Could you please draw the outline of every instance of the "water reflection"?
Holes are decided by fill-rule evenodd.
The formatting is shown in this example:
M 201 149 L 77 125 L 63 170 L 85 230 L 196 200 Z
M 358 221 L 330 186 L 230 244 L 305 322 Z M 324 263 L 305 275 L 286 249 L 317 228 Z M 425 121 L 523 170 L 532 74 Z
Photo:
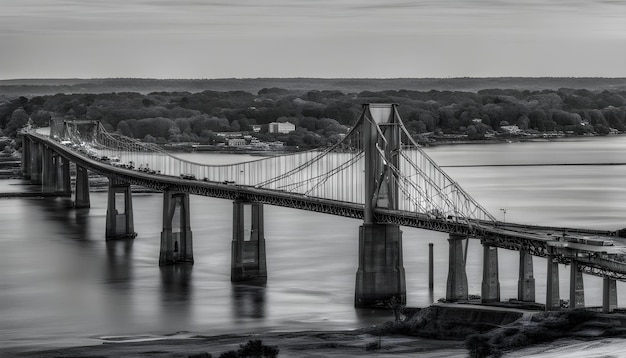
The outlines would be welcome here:
M 257 318 L 265 318 L 265 301 L 266 289 L 265 284 L 252 285 L 234 284 L 232 286 L 232 297 L 233 317 L 237 319 Z
M 391 309 L 385 308 L 355 308 L 356 316 L 360 326 L 366 326 L 376 324 L 387 321 L 393 320 L 394 315 Z
M 191 279 L 193 265 L 189 263 L 160 266 L 161 288 L 161 323 L 162 327 L 169 327 L 174 330 L 179 330 L 186 325 L 186 323 L 192 320 L 191 307 L 192 309 L 192 295 L 193 287 Z
M 113 283 L 119 288 L 128 288 L 132 278 L 132 262 L 131 264 L 134 239 L 123 239 L 121 240 L 107 240 L 106 243 L 107 261 L 106 268 L 106 282 Z
M 165 302 L 188 302 L 191 298 L 192 290 L 191 277 L 193 265 L 188 263 L 180 264 L 160 266 L 161 288 L 162 300 Z

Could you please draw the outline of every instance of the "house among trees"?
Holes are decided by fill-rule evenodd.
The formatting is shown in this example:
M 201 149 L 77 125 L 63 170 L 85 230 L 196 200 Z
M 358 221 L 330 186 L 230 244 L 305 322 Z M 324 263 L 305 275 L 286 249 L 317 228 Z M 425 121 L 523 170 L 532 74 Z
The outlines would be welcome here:
M 289 122 L 271 122 L 270 124 L 269 122 L 268 132 L 271 133 L 289 133 L 293 131 L 295 131 L 296 127 L 295 125 Z
M 235 147 L 241 146 L 245 146 L 247 144 L 246 139 L 242 138 L 230 138 L 232 139 L 228 139 L 228 146 Z
M 512 134 L 520 134 L 521 132 L 520 128 L 516 125 L 505 125 L 500 127 L 505 133 Z

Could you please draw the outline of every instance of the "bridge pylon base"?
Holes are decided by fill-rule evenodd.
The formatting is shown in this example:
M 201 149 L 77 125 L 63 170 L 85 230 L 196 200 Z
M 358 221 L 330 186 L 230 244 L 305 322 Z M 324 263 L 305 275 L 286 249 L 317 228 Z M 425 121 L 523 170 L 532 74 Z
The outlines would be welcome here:
M 60 156 L 57 156 L 56 163 L 57 164 L 56 171 L 57 176 L 55 181 L 56 185 L 55 192 L 61 196 L 71 196 L 70 163 L 68 160 Z
M 449 267 L 447 279 L 446 296 L 446 300 L 451 301 L 468 300 L 468 285 L 462 240 L 467 240 L 467 236 L 451 233 L 448 238 L 449 244 Z
M 112 239 L 135 238 L 133 215 L 131 186 L 127 183 L 116 182 L 114 178 L 109 178 L 109 184 L 107 210 L 106 217 L 106 231 L 105 235 L 107 240 Z
M 519 252 L 520 257 L 519 264 L 518 293 L 518 300 L 524 302 L 535 302 L 536 298 L 535 293 L 535 283 L 534 274 L 533 257 L 529 252 L 522 248 Z
M 481 303 L 500 302 L 500 290 L 498 260 L 498 255 L 497 248 L 495 247 L 484 245 L 483 250 L 483 278 L 481 288 Z
M 38 143 L 34 141 L 30 141 L 30 164 L 30 180 L 32 184 L 42 184 L 42 168 L 43 146 Z
M 77 165 L 76 166 L 75 195 L 74 198 L 74 208 L 90 208 L 90 204 L 89 183 L 88 173 L 87 169 L 81 166 Z
M 263 204 L 257 203 L 253 203 L 237 200 L 233 204 L 233 238 L 231 246 L 231 281 L 236 282 L 251 281 L 255 283 L 262 284 L 267 281 L 266 254 L 266 249 L 264 235 L 264 227 Z M 246 219 L 250 219 L 249 232 L 246 228 Z
M 584 291 L 583 274 L 579 269 L 579 265 L 576 260 L 572 260 L 570 268 L 570 298 L 569 307 L 570 309 L 581 308 L 585 307 Z
M 406 294 L 405 271 L 403 265 L 402 240 L 402 232 L 397 224 L 371 224 L 365 223 L 359 229 L 359 266 L 356 276 L 355 299 L 355 307 L 385 307 L 391 302 L 402 305 L 406 304 Z
M 30 180 L 31 178 L 30 168 L 31 164 L 31 142 L 27 136 L 21 134 L 22 144 L 21 170 L 24 179 Z
M 159 265 L 164 265 L 180 263 L 194 263 L 193 255 L 192 234 L 190 223 L 189 194 L 185 193 L 177 193 L 169 190 L 164 190 L 163 213 L 163 229 L 161 233 L 161 241 L 159 261 Z
M 52 150 L 44 146 L 43 145 L 42 152 L 42 174 L 41 176 L 42 192 L 50 193 L 54 193 L 56 190 L 57 168 L 57 162 L 58 158 Z
M 558 261 L 556 257 L 552 256 L 547 256 L 547 275 L 546 296 L 546 300 L 545 311 L 558 311 L 561 307 L 560 303 L 559 280 L 559 276 Z
M 618 308 L 617 289 L 616 280 L 608 277 L 604 277 L 603 282 L 603 312 L 606 313 L 612 312 Z

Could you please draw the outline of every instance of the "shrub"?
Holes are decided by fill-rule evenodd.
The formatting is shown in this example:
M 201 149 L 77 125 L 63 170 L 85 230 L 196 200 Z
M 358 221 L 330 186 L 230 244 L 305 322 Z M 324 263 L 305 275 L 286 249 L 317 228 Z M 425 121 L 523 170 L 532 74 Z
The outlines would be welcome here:
M 192 354 L 188 355 L 188 358 L 212 358 L 212 355 L 210 353 L 206 352 L 201 352 L 203 353 Z
M 271 346 L 263 345 L 261 340 L 251 340 L 244 344 L 240 345 L 240 349 L 236 351 L 230 351 L 222 353 L 219 358 L 274 358 L 278 356 L 279 350 L 276 346 Z
M 469 351 L 469 358 L 484 358 L 489 356 L 493 354 L 493 348 L 489 342 L 489 338 L 484 335 L 477 334 L 473 334 L 468 337 L 465 342 L 465 346 Z
M 232 350 L 234 351 L 228 351 L 221 354 L 220 354 L 219 358 L 238 358 L 240 357 L 238 353 L 239 352 Z
M 380 349 L 380 342 L 378 341 L 374 342 L 371 342 L 366 345 L 365 348 L 366 351 L 376 351 Z

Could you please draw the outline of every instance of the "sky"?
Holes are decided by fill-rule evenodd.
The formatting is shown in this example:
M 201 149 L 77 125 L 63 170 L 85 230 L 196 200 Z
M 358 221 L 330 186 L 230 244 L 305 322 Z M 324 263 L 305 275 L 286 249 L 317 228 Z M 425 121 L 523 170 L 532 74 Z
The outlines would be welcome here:
M 0 0 L 0 79 L 37 78 L 97 78 L 120 77 L 149 78 L 247 78 L 270 77 L 362 78 L 437 77 L 626 77 L 626 0 L 264 0 Z

